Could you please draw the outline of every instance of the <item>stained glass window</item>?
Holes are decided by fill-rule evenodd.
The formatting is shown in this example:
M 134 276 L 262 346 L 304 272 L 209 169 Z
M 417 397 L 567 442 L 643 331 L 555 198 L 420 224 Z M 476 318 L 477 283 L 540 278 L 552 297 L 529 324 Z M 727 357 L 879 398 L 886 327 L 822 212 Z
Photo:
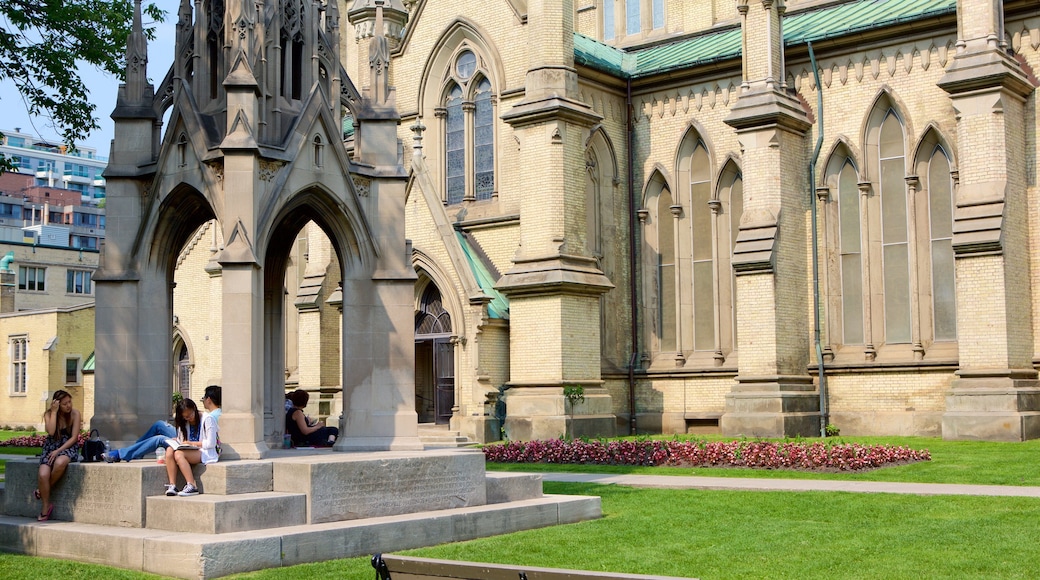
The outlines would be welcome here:
M 465 194 L 465 122 L 462 107 L 462 89 L 456 85 L 451 90 L 446 102 L 446 182 L 447 204 L 454 204 L 461 203 Z
M 481 79 L 477 86 L 474 113 L 474 153 L 475 175 L 475 195 L 477 200 L 486 200 L 491 199 L 494 188 L 494 160 L 493 109 L 491 99 L 491 83 L 486 79 Z

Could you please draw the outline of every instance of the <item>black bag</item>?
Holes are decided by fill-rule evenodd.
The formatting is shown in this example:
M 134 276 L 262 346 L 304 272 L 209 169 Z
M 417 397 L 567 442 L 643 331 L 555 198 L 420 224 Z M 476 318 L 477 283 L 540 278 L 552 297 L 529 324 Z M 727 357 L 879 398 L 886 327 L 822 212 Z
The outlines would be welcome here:
M 103 456 L 105 452 L 105 443 L 101 439 L 97 429 L 93 429 L 88 438 L 83 444 L 81 449 L 83 462 L 96 462 L 103 461 Z

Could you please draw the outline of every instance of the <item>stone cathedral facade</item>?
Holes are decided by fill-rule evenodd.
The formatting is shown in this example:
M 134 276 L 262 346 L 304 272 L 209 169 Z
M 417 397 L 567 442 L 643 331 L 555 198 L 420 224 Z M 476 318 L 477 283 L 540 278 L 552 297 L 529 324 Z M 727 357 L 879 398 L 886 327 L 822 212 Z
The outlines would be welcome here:
M 582 435 L 715 431 L 756 436 L 814 435 L 828 422 L 847 434 L 894 434 L 1004 440 L 1040 438 L 1040 294 L 1040 189 L 1037 184 L 1037 70 L 1040 66 L 1040 9 L 1033 0 L 354 0 L 337 8 L 348 16 L 383 5 L 407 17 L 383 23 L 404 165 L 403 218 L 415 280 L 410 303 L 414 318 L 415 409 L 420 422 L 444 422 L 475 440 Z M 287 340 L 301 373 L 363 346 L 344 338 L 342 354 L 314 337 L 344 331 L 318 321 L 337 314 L 350 291 L 338 286 L 335 261 L 317 235 L 292 264 L 298 285 L 288 289 L 298 340 Z M 364 78 L 375 57 L 367 40 L 375 21 L 361 19 L 344 38 L 340 59 L 351 78 Z M 365 157 L 362 119 L 343 122 L 343 150 L 353 158 Z M 298 381 L 301 388 L 336 390 L 334 374 Z M 351 401 L 336 399 L 349 416 Z

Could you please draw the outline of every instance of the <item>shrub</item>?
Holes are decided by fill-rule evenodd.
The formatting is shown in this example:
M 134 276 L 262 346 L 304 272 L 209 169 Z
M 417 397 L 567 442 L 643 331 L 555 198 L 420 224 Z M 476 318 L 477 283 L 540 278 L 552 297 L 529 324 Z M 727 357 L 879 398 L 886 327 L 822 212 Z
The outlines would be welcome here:
M 46 434 L 34 434 L 30 435 L 22 436 L 12 438 L 5 441 L 0 441 L 0 447 L 42 447 L 45 443 L 47 438 Z M 78 444 L 82 445 L 84 441 L 88 439 L 89 435 L 87 431 L 81 431 L 78 436 Z
M 901 446 L 788 442 L 781 443 L 742 440 L 729 442 L 640 440 L 636 441 L 567 441 L 553 439 L 546 441 L 512 442 L 484 447 L 485 459 L 490 462 L 622 465 L 695 467 L 745 467 L 771 469 L 835 470 L 844 471 L 877 468 L 888 464 L 931 460 L 928 450 L 917 451 Z

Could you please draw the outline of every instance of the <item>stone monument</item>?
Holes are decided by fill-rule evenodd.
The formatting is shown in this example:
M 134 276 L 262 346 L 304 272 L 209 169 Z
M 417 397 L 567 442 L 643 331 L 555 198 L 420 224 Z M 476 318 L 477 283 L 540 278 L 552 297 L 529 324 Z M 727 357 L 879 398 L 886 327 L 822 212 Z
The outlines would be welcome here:
M 337 450 L 399 450 L 420 448 L 414 409 L 412 270 L 404 235 L 405 173 L 396 131 L 399 118 L 390 84 L 387 31 L 400 30 L 408 14 L 395 1 L 356 2 L 350 16 L 363 45 L 369 44 L 370 86 L 362 93 L 355 88 L 340 61 L 340 17 L 337 3 L 306 0 L 260 4 L 242 0 L 183 1 L 178 13 L 175 61 L 156 92 L 146 78 L 148 52 L 142 26 L 136 21 L 128 44 L 126 80 L 113 113 L 115 133 L 108 170 L 107 232 L 96 280 L 96 426 L 114 441 L 130 440 L 152 422 L 170 416 L 173 273 L 178 250 L 199 226 L 212 219 L 226 241 L 214 258 L 222 277 L 220 337 L 224 398 L 221 435 L 226 457 L 261 458 L 282 438 L 284 376 L 282 287 L 293 237 L 307 222 L 316 222 L 331 240 L 343 269 L 342 357 L 344 410 Z M 341 143 L 344 112 L 358 125 L 353 159 Z M 164 131 L 161 119 L 171 111 Z

